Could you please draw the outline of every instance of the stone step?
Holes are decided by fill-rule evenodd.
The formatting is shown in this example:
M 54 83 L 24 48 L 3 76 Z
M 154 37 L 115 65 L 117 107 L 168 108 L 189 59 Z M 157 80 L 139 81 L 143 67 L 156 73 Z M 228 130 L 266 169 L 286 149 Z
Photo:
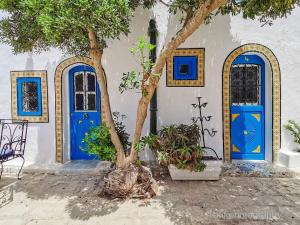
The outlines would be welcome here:
M 100 175 L 104 174 L 104 175 L 111 171 L 112 167 L 111 169 L 112 164 L 111 162 L 94 160 L 84 160 L 80 161 L 71 161 L 64 164 L 54 164 L 46 165 L 34 164 L 24 168 L 23 173 L 26 174 L 44 174 L 65 175 Z

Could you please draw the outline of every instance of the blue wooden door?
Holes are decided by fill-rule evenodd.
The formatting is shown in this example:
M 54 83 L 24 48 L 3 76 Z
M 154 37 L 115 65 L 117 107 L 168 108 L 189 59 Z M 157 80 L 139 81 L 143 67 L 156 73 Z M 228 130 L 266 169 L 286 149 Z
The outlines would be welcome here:
M 257 55 L 241 55 L 234 62 L 231 71 L 231 144 L 232 142 L 231 151 L 232 159 L 263 160 L 265 159 L 265 83 L 265 65 L 263 60 Z
M 94 156 L 89 156 L 86 152 L 82 150 L 86 147 L 82 142 L 86 132 L 88 132 L 89 128 L 93 126 L 99 126 L 101 122 L 100 98 L 100 94 L 99 87 L 97 82 L 96 75 L 94 68 L 87 66 L 83 65 L 81 66 L 77 66 L 70 70 L 69 75 L 70 116 L 70 134 L 71 142 L 70 144 L 71 160 L 87 160 L 94 159 Z

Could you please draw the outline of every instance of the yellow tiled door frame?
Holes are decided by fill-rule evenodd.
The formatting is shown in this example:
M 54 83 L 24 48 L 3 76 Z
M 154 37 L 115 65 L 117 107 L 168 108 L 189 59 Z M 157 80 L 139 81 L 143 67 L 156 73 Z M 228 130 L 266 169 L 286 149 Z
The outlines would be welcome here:
M 57 66 L 55 74 L 55 113 L 56 135 L 56 161 L 60 163 L 64 162 L 63 161 L 63 128 L 63 109 L 62 88 L 62 81 L 63 75 L 65 70 L 76 64 L 85 64 L 89 66 L 94 67 L 94 63 L 93 63 L 92 59 L 91 59 L 87 57 L 77 56 L 65 60 L 63 61 Z M 101 106 L 101 111 L 102 121 L 104 121 L 104 108 L 105 107 Z M 103 101 L 101 101 L 102 105 Z
M 12 108 L 12 118 L 15 120 L 26 120 L 31 123 L 48 123 L 49 121 L 48 99 L 48 90 L 47 71 L 45 70 L 34 70 L 30 71 L 11 71 L 11 86 Z M 42 100 L 41 105 L 42 111 L 42 115 L 38 116 L 24 116 L 18 115 L 18 108 L 17 83 L 17 79 L 19 78 L 40 78 L 41 80 L 41 92 Z
M 273 156 L 273 162 L 276 162 L 278 160 L 278 156 L 281 145 L 281 81 L 280 79 L 281 75 L 279 63 L 275 55 L 270 49 L 265 46 L 258 44 L 246 44 L 237 48 L 231 52 L 225 61 L 223 68 L 223 134 L 224 156 L 224 160 L 228 162 L 231 161 L 231 152 L 230 121 L 230 75 L 231 67 L 233 62 L 238 56 L 249 52 L 253 52 L 261 54 L 265 56 L 270 63 L 272 71 L 272 101 L 273 119 L 272 117 L 273 123 L 272 122 L 273 130 L 272 136 Z

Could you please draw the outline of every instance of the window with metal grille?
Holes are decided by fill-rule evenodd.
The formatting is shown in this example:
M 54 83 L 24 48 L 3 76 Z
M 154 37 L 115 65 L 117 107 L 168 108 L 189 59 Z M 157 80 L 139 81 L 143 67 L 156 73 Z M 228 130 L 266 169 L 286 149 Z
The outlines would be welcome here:
M 231 71 L 231 101 L 232 105 L 261 105 L 261 66 L 252 64 L 241 64 L 232 66 Z
M 96 105 L 97 107 L 96 100 L 96 74 L 93 72 L 87 72 L 81 71 L 83 72 L 79 72 L 75 73 L 74 80 L 74 87 L 75 111 L 96 111 Z
M 20 78 L 17 78 L 17 90 L 18 108 L 17 106 L 19 116 L 41 116 L 42 114 L 42 103 L 41 82 L 41 78 L 37 77 L 24 77 Z

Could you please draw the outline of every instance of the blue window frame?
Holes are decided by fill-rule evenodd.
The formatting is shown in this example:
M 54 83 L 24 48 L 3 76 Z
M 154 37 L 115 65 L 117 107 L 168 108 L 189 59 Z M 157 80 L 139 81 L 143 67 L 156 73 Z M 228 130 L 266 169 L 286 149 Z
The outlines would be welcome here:
M 197 80 L 198 78 L 198 57 L 196 56 L 174 56 L 174 80 Z
M 17 79 L 17 112 L 18 116 L 42 116 L 42 101 L 41 82 L 41 78 L 39 77 L 20 77 L 18 78 Z

